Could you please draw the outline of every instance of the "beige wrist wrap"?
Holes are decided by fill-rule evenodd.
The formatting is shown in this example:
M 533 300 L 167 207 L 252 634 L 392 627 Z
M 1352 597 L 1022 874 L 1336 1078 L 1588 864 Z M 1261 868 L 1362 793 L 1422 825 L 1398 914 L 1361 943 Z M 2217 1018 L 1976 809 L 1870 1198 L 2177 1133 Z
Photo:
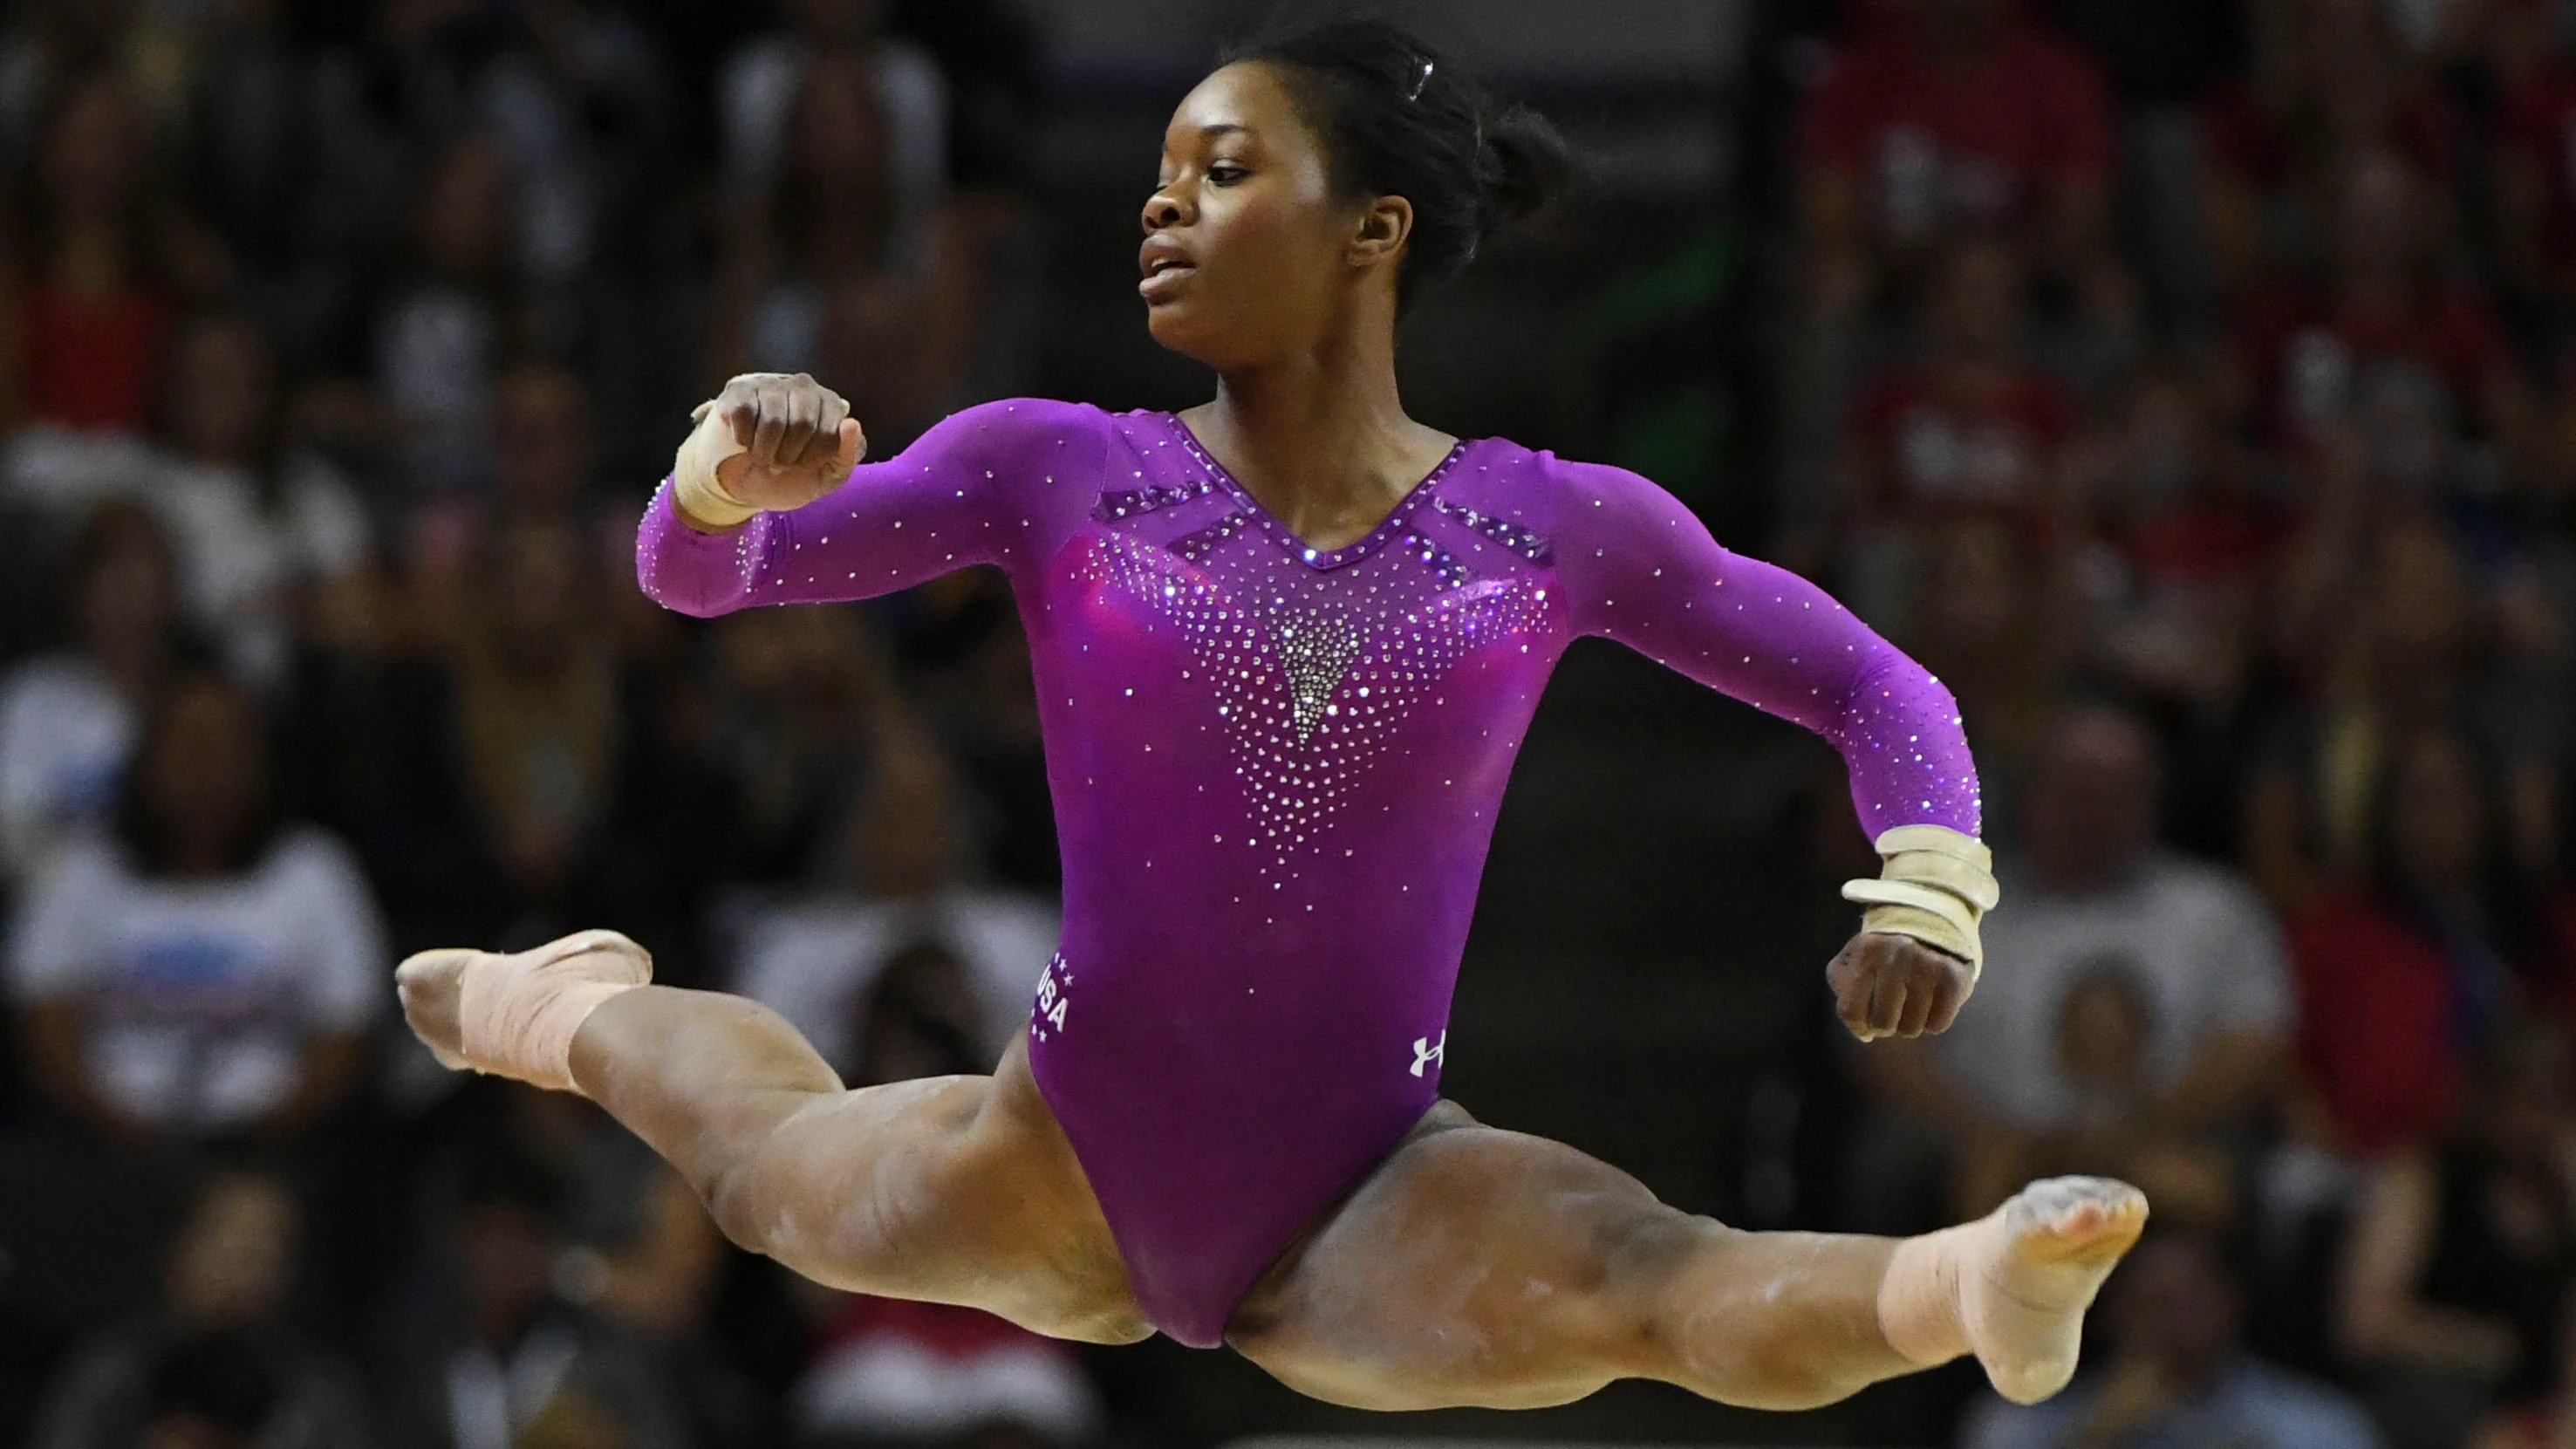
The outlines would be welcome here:
M 552 1090 L 576 1091 L 568 1061 L 574 1037 L 591 1012 L 609 998 L 650 982 L 651 958 L 640 945 L 616 931 L 586 931 L 513 956 L 484 956 L 465 967 L 460 984 L 459 1020 L 461 1053 L 475 1070 L 509 1077 Z
M 1999 891 L 1991 872 L 1991 853 L 1978 840 L 1937 824 L 1895 827 L 1878 837 L 1875 847 L 1884 860 L 1880 878 L 1849 881 L 1842 889 L 1844 899 L 1865 905 L 1863 930 L 1906 936 L 1966 961 L 1975 975 L 1983 967 L 1979 922 L 1999 901 Z
M 727 529 L 740 526 L 761 511 L 728 493 L 715 474 L 718 464 L 747 450 L 735 437 L 730 423 L 715 413 L 713 400 L 699 405 L 691 415 L 697 425 L 678 450 L 673 471 L 674 501 L 690 518 L 714 528 Z

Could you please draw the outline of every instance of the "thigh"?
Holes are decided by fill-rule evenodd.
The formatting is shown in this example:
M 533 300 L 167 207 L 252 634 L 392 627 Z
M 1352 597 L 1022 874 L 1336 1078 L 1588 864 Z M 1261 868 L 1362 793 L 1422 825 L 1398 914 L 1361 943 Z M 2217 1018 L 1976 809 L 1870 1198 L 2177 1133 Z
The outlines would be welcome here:
M 830 1285 L 856 1291 L 977 1306 L 1050 1336 L 1114 1343 L 1137 1341 L 1150 1333 L 1101 1210 L 1067 1140 L 1035 1084 L 1023 1042 L 1015 1043 L 991 1076 L 926 1079 L 848 1092 L 807 1107 L 776 1133 L 766 1154 L 779 1164 L 767 1202 L 737 1204 L 720 1215 L 741 1220 L 787 1265 Z
M 1364 1408 L 1529 1407 L 1572 1401 L 1617 1378 L 1659 1372 L 1656 1296 L 1680 1264 L 1724 1229 L 1661 1204 L 1638 1180 L 1561 1143 L 1477 1125 L 1464 1111 L 1444 1101 L 1371 1177 L 1265 1274 L 1238 1309 L 1228 1334 L 1230 1344 L 1290 1386 L 1318 1398 Z

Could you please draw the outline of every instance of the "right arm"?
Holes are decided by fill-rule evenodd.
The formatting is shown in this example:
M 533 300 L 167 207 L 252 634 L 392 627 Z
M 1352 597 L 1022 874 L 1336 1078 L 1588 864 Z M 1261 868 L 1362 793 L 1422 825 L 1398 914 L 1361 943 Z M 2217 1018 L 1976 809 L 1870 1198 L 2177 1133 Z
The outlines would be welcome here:
M 1036 556 L 1062 527 L 1053 503 L 1089 495 L 1067 483 L 1096 474 L 1107 444 L 1094 411 L 1073 405 L 1024 399 L 984 404 L 950 416 L 893 459 L 843 468 L 825 437 L 814 437 L 818 415 L 841 401 L 809 380 L 754 377 L 731 382 L 700 428 L 731 428 L 744 447 L 715 470 L 727 492 L 762 510 L 734 529 L 712 529 L 682 511 L 674 482 L 666 481 L 645 514 L 638 536 L 638 580 L 648 597 L 679 612 L 708 618 L 753 605 L 850 601 L 890 593 L 975 564 L 1018 566 Z M 813 443 L 802 450 L 782 419 L 792 411 Z

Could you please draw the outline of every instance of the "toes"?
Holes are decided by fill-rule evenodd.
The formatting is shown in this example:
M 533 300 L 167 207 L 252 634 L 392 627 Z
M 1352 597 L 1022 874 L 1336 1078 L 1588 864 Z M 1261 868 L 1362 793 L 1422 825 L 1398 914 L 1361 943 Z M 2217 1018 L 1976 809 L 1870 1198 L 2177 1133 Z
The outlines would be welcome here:
M 2059 1250 L 2108 1249 L 2115 1253 L 2125 1251 L 2143 1229 L 2149 1208 L 2144 1194 L 2126 1183 L 2104 1178 L 2058 1178 L 2031 1184 L 2008 1205 L 2008 1223 L 2015 1237 L 2027 1243 L 2044 1236 Z

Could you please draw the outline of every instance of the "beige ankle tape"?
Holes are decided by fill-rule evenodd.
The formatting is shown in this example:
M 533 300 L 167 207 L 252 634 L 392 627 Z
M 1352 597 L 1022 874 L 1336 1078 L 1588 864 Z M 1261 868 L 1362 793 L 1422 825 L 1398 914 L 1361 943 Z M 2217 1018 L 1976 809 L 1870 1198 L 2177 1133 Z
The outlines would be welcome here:
M 464 968 L 459 1006 L 462 1053 L 475 1070 L 513 1078 L 553 1090 L 576 1091 L 568 1061 L 574 1037 L 590 1013 L 609 998 L 650 982 L 650 955 L 629 938 L 612 931 L 582 932 L 517 955 L 485 957 Z
M 1985 1226 L 1980 1222 L 1898 1242 L 1880 1284 L 1877 1309 L 1881 1332 L 1892 1349 L 1908 1361 L 1926 1367 L 1946 1363 L 1972 1350 L 1965 1328 L 1960 1283 L 1962 1236 Z
M 761 511 L 728 493 L 715 473 L 719 463 L 748 450 L 736 439 L 730 423 L 715 413 L 713 400 L 699 405 L 691 414 L 696 426 L 677 452 L 673 474 L 674 501 L 693 519 L 716 528 L 734 528 L 744 523 Z

